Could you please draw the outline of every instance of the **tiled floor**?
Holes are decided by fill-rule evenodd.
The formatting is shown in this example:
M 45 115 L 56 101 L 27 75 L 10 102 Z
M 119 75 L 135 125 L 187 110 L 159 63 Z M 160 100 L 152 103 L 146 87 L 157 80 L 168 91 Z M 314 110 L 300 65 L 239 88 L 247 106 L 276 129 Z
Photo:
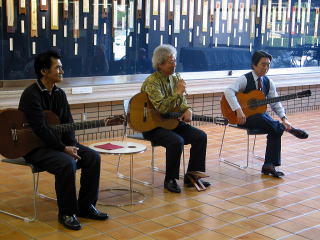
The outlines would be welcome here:
M 183 188 L 181 194 L 169 193 L 163 189 L 163 174 L 157 172 L 155 177 L 156 187 L 150 187 L 134 183 L 134 188 L 144 193 L 148 197 L 143 204 L 123 207 L 97 206 L 102 210 L 108 212 L 112 218 L 103 222 L 81 219 L 84 228 L 80 231 L 72 231 L 64 229 L 57 221 L 57 209 L 56 204 L 53 200 L 40 199 L 39 204 L 40 215 L 37 221 L 28 223 L 0 213 L 0 240 L 12 240 L 37 239 L 42 240 L 95 239 L 100 240 L 119 239 L 156 239 L 160 240 L 187 239 L 215 240 L 230 239 L 250 239 L 254 240 L 273 239 L 301 240 L 306 239 L 320 240 L 320 164 L 319 151 L 320 136 L 319 123 L 320 112 L 316 111 L 293 115 L 289 116 L 292 123 L 307 130 L 311 136 L 306 140 L 300 140 L 284 132 L 282 154 L 283 164 L 281 168 L 286 174 L 285 178 L 279 179 L 260 175 L 261 161 L 254 159 L 250 163 L 252 168 L 241 170 L 218 162 L 218 153 L 223 130 L 222 126 L 207 125 L 200 127 L 208 133 L 207 172 L 213 185 L 204 192 L 198 192 L 194 189 Z M 0 163 L 0 208 L 9 208 L 26 215 L 32 212 L 32 183 L 30 170 L 25 167 L 14 166 L 4 163 Z M 236 162 L 246 159 L 246 136 L 244 131 L 228 128 L 223 154 L 225 158 Z M 101 176 L 101 189 L 113 187 L 129 187 L 128 181 L 116 177 L 116 170 L 117 156 L 103 155 L 103 162 Z M 151 181 L 151 172 L 149 168 L 151 155 L 150 144 L 146 152 L 134 156 L 134 174 L 136 178 L 147 181 Z M 54 196 L 54 177 L 46 173 L 41 173 L 40 182 L 40 191 L 50 196 Z M 265 136 L 258 136 L 256 152 L 259 156 L 264 154 Z M 162 148 L 156 148 L 158 166 L 163 167 L 164 152 Z M 121 166 L 121 172 L 128 173 L 129 162 L 127 158 L 123 158 Z M 107 192 L 101 192 L 101 201 L 105 196 Z M 186 146 L 186 158 L 189 150 Z M 178 181 L 182 187 L 182 180 Z

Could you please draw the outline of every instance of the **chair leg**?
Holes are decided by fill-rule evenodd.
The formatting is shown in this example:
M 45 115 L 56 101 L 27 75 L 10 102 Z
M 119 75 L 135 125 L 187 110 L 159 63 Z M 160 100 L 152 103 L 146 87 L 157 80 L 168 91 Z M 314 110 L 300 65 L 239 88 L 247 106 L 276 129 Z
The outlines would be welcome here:
M 154 160 L 155 152 L 154 154 L 155 149 L 154 151 L 154 146 L 152 146 L 152 159 L 151 163 L 152 171 L 152 184 L 154 187 L 154 181 L 155 183 L 154 179 L 154 175 L 155 167 Z
M 225 126 L 222 138 L 219 152 L 219 164 L 221 160 L 222 162 L 223 160 L 223 158 L 221 158 L 223 144 L 226 130 L 227 125 L 225 125 Z
M 256 137 L 258 135 L 255 135 L 252 149 L 252 154 L 255 158 L 260 160 L 262 161 L 266 160 L 264 158 L 256 154 L 255 151 Z
M 246 169 L 248 167 L 249 155 L 249 135 L 247 135 L 247 161 L 246 165 L 243 166 L 239 164 L 234 163 L 230 161 L 226 160 L 225 159 L 221 157 L 222 153 L 222 150 L 225 136 L 227 125 L 226 125 L 224 130 L 221 142 L 219 154 L 219 163 L 222 162 L 228 165 L 241 169 Z
M 185 175 L 186 174 L 185 165 L 185 160 L 184 147 L 183 149 L 182 157 L 183 161 L 183 179 Z
M 248 167 L 249 165 L 249 161 L 250 153 L 249 148 L 250 150 L 250 137 L 248 133 L 247 136 L 247 155 L 246 166 L 241 167 L 244 169 Z
M 33 173 L 33 178 L 34 194 L 34 199 L 33 203 L 34 207 L 34 214 L 33 218 L 29 219 L 29 221 L 34 221 L 37 217 L 38 213 L 37 208 L 37 196 L 39 195 L 38 190 L 39 177 L 39 173 Z
M 24 220 L 26 222 L 30 222 L 34 221 L 37 217 L 38 214 L 37 209 L 37 203 L 38 191 L 39 173 L 35 173 L 31 174 L 33 175 L 33 216 L 31 217 L 24 217 L 20 215 L 5 211 L 1 210 L 0 211 L 0 212 L 11 216 L 14 217 Z

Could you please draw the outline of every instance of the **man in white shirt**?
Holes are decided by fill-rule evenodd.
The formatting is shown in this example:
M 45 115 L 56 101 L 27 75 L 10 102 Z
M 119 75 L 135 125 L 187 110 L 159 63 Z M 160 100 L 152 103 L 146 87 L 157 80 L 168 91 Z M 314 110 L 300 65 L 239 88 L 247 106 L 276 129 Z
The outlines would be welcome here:
M 264 51 L 256 51 L 252 57 L 252 67 L 253 71 L 241 76 L 232 84 L 226 89 L 224 93 L 231 109 L 236 112 L 237 120 L 238 124 L 247 128 L 258 128 L 264 130 L 267 134 L 267 143 L 265 155 L 265 161 L 262 169 L 262 173 L 268 175 L 270 174 L 275 177 L 279 177 L 284 176 L 284 172 L 276 171 L 275 167 L 280 166 L 281 164 L 281 137 L 284 131 L 287 131 L 297 137 L 302 139 L 308 137 L 308 135 L 304 130 L 293 128 L 291 124 L 286 116 L 284 108 L 280 102 L 270 103 L 271 108 L 281 120 L 281 122 L 275 120 L 267 113 L 251 115 L 247 118 L 243 112 L 236 96 L 237 92 L 247 93 L 256 89 L 261 90 L 267 98 L 272 98 L 278 96 L 274 82 L 266 76 L 272 60 L 272 56 Z

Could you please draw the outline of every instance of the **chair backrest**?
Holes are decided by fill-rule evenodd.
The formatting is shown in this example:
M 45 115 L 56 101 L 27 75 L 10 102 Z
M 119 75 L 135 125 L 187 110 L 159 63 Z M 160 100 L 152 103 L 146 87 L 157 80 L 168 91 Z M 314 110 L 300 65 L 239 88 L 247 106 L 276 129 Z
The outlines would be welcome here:
M 130 100 L 129 99 L 125 99 L 124 101 L 123 99 L 123 106 L 125 115 L 129 114 L 128 113 L 129 105 Z
M 127 135 L 127 128 L 128 124 L 127 122 L 128 116 L 129 104 L 130 100 L 129 99 L 125 99 L 124 101 L 123 99 L 123 107 L 126 120 L 124 123 L 124 133 L 122 137 L 122 141 L 124 141 L 124 140 Z

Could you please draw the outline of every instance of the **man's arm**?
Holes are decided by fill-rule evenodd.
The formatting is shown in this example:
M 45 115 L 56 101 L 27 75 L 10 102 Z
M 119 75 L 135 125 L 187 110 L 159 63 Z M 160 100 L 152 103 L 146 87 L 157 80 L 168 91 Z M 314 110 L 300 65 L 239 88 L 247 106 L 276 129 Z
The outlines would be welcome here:
M 286 118 L 285 110 L 282 105 L 281 102 L 277 102 L 273 103 L 269 103 L 271 108 L 277 115 L 281 120 L 283 125 L 284 125 L 287 130 L 290 130 L 292 127 L 291 123 L 289 122 L 287 116 Z M 270 98 L 278 97 L 278 92 L 277 94 L 276 88 L 274 82 L 270 79 L 269 78 L 270 86 L 269 92 L 267 97 Z
M 276 102 L 274 103 L 270 103 L 270 106 L 272 110 L 276 113 L 278 117 L 282 119 L 282 118 L 286 116 L 285 113 L 285 111 L 281 103 L 282 102 Z M 274 82 L 270 79 L 269 78 L 270 86 L 269 92 L 267 98 L 271 98 L 278 97 L 278 92 L 277 94 L 276 88 Z
M 246 120 L 246 117 L 242 110 L 240 105 L 236 97 L 236 93 L 244 91 L 246 87 L 247 81 L 244 75 L 240 77 L 225 90 L 224 94 L 232 111 L 235 111 L 237 116 L 237 120 L 238 124 L 244 124 Z
M 70 110 L 70 106 L 68 102 L 67 97 L 64 91 L 61 90 L 60 94 L 61 103 L 58 104 L 63 108 L 62 111 L 61 120 L 60 118 L 61 123 L 74 123 L 73 118 Z M 62 134 L 61 138 L 62 142 L 69 146 L 75 146 L 77 142 L 75 136 L 75 131 L 69 131 Z
M 28 88 L 28 91 L 24 91 L 20 99 L 19 108 L 24 114 L 33 131 L 42 141 L 46 145 L 52 148 L 60 151 L 64 151 L 65 146 L 62 142 L 53 132 L 48 126 L 46 122 L 45 116 L 43 112 L 43 109 L 40 103 L 41 99 L 39 95 L 32 92 Z

